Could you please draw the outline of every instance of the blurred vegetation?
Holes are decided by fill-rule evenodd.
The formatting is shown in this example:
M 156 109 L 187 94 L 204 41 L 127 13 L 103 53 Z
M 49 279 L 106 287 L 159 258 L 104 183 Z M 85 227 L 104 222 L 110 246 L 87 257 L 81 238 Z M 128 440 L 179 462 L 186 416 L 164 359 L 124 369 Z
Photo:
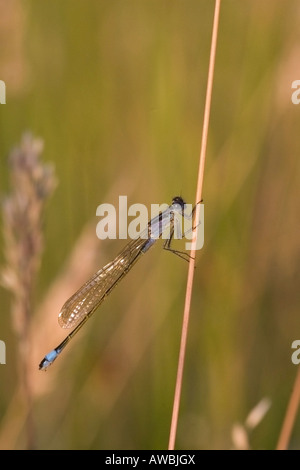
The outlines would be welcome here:
M 63 302 L 90 274 L 112 259 L 124 245 L 124 240 L 96 240 L 96 206 L 105 202 L 117 205 L 119 195 L 128 195 L 128 203 L 169 203 L 173 196 L 181 193 L 187 202 L 194 203 L 214 3 L 208 0 L 99 1 L 13 0 L 1 3 L 0 36 L 0 78 L 6 82 L 6 104 L 0 107 L 0 197 L 9 192 L 8 155 L 27 130 L 44 140 L 43 162 L 54 164 L 58 185 L 47 207 L 44 222 L 45 247 L 36 287 L 32 317 L 32 339 L 35 447 L 43 449 L 163 449 L 167 447 L 173 399 L 188 264 L 156 246 L 141 260 L 47 373 L 38 372 L 38 361 L 64 337 L 56 319 Z M 205 205 L 205 245 L 198 255 L 177 439 L 177 449 L 212 449 L 233 447 L 232 430 L 236 422 L 244 422 L 251 409 L 265 397 L 272 401 L 268 412 L 249 438 L 252 449 L 275 448 L 297 369 L 291 362 L 291 342 L 299 337 L 300 278 L 299 203 L 300 106 L 291 104 L 291 82 L 300 78 L 300 9 L 297 0 L 264 2 L 257 0 L 222 0 L 203 198 Z M 10 293 L 0 288 L 0 339 L 6 341 L 7 365 L 0 365 L 0 448 L 24 448 L 26 444 L 26 411 L 18 381 L 18 348 L 12 323 Z M 289 447 L 299 449 L 300 425 L 298 418 Z M 4 252 L 0 249 L 0 265 L 4 264 Z

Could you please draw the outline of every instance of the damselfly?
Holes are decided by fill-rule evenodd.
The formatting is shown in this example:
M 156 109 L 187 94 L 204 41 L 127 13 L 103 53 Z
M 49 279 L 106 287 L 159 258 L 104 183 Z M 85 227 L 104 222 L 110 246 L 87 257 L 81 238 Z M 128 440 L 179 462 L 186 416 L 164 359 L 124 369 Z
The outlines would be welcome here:
M 39 364 L 39 370 L 46 370 L 54 361 L 85 323 L 118 283 L 129 271 L 141 256 L 143 254 L 148 251 L 151 246 L 168 231 L 168 236 L 164 244 L 164 248 L 171 251 L 176 254 L 185 259 L 189 258 L 188 254 L 184 252 L 180 252 L 171 248 L 171 243 L 174 233 L 177 216 L 183 217 L 187 219 L 192 219 L 194 208 L 191 214 L 185 214 L 185 203 L 181 197 L 177 196 L 172 200 L 172 204 L 165 210 L 160 213 L 149 221 L 148 225 L 138 238 L 131 240 L 114 260 L 95 273 L 81 288 L 65 302 L 58 317 L 61 328 L 73 328 L 70 334 L 55 348 L 47 354 Z

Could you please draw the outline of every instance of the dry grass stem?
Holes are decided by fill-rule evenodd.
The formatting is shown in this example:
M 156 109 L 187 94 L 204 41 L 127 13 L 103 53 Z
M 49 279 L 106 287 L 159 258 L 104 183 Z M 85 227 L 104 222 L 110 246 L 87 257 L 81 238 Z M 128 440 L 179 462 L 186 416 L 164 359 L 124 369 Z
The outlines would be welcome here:
M 194 275 L 196 250 L 192 247 L 189 265 L 183 320 L 181 339 L 176 382 L 172 416 L 169 440 L 169 450 L 174 450 L 178 419 L 183 373 L 189 318 Z M 220 7 L 221 0 L 216 0 L 212 36 L 207 86 L 203 125 L 201 146 L 199 160 L 199 168 L 195 203 L 198 204 L 202 197 L 202 191 L 205 163 L 206 150 L 208 130 L 210 113 L 212 90 L 217 39 L 219 19 Z M 199 211 L 196 211 L 196 215 L 194 224 L 195 228 L 199 223 Z M 194 241 L 194 246 L 196 246 L 197 230 L 195 230 Z
M 298 410 L 299 406 L 300 396 L 300 368 L 298 367 L 297 373 L 293 389 L 288 405 L 286 413 L 280 434 L 277 446 L 277 450 L 287 450 L 292 431 Z

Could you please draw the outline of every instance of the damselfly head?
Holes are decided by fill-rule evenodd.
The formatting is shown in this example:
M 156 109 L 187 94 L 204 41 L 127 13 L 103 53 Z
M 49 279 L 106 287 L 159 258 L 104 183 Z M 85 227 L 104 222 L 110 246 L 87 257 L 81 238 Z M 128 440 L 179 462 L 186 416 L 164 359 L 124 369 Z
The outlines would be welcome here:
M 172 202 L 172 206 L 175 205 L 179 205 L 181 209 L 181 212 L 185 211 L 184 210 L 185 202 L 181 196 L 177 196 L 173 198 Z

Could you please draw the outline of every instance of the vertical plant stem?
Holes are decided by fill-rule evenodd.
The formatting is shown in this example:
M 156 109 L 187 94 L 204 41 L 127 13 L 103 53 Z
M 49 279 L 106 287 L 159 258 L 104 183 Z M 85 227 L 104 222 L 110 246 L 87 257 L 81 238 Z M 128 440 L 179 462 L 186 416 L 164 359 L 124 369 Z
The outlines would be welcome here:
M 38 139 L 33 139 L 30 134 L 25 134 L 22 139 L 20 145 L 11 152 L 8 163 L 10 171 L 11 191 L 4 199 L 2 204 L 3 220 L 3 246 L 6 263 L 1 271 L 0 281 L 12 294 L 12 324 L 17 338 L 18 350 L 18 363 L 19 381 L 26 413 L 26 425 L 25 430 L 28 450 L 35 447 L 34 438 L 32 384 L 31 374 L 30 335 L 31 316 L 33 308 L 32 301 L 37 275 L 40 265 L 43 248 L 43 217 L 45 205 L 55 186 L 55 179 L 52 167 L 42 163 L 40 157 L 43 147 L 42 141 Z
M 15 333 L 18 333 L 18 339 L 19 359 L 18 363 L 20 382 L 24 399 L 24 401 L 27 412 L 25 428 L 26 430 L 26 445 L 27 449 L 35 449 L 34 423 L 33 412 L 32 385 L 30 375 L 30 364 L 31 360 L 30 349 L 30 319 L 31 305 L 30 292 L 27 292 L 27 297 L 24 301 L 23 306 L 20 302 L 15 306 L 15 310 L 14 314 L 23 319 L 23 326 Z
M 300 396 L 300 369 L 298 366 L 298 369 L 292 393 L 289 402 L 284 420 L 280 434 L 276 450 L 286 450 L 288 446 L 293 427 L 299 406 Z
M 179 356 L 172 415 L 168 450 L 174 450 L 177 428 L 180 401 L 182 385 L 182 381 L 185 357 L 191 302 L 195 263 L 197 229 L 195 229 L 191 252 L 191 258 L 189 264 L 183 319 Z M 205 163 L 208 130 L 210 113 L 212 90 L 216 49 L 220 7 L 221 0 L 216 0 L 212 36 L 210 58 L 204 115 L 201 146 L 199 158 L 199 165 L 195 204 L 201 200 Z M 199 211 L 196 211 L 196 220 L 193 226 L 197 227 L 199 220 Z

